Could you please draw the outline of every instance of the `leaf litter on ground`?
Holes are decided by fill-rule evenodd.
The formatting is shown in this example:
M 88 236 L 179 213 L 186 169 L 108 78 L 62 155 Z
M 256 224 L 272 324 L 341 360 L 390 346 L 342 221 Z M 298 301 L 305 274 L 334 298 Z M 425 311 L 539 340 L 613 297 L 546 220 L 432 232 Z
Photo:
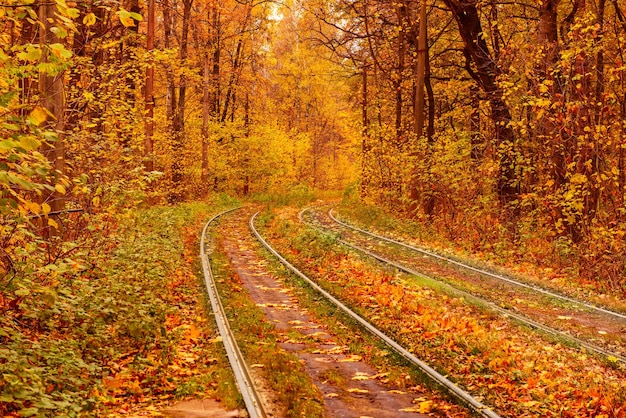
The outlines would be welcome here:
M 468 304 L 462 298 L 451 298 L 427 288 L 417 287 L 398 277 L 389 275 L 372 263 L 359 259 L 356 255 L 329 243 L 298 223 L 296 209 L 282 209 L 265 225 L 264 233 L 280 252 L 291 255 L 289 259 L 341 298 L 370 318 L 418 356 L 436 367 L 506 416 L 563 416 L 567 417 L 602 416 L 626 417 L 626 372 L 621 368 L 554 341 L 482 309 Z

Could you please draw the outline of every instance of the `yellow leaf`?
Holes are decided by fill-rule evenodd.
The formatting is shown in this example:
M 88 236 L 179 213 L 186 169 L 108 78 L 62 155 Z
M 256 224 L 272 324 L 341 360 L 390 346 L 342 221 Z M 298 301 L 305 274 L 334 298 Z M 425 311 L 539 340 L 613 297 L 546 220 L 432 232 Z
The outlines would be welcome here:
M 433 401 L 427 400 L 429 401 L 424 401 L 419 403 L 419 413 L 429 413 L 432 407 Z
M 86 26 L 91 26 L 95 24 L 96 22 L 96 18 L 94 14 L 95 13 L 90 13 L 86 15 L 85 15 L 83 19 L 83 24 Z
M 417 406 L 412 406 L 414 407 L 409 407 L 400 409 L 399 411 L 401 412 L 412 413 L 416 413 L 420 412 L 419 407 Z
M 125 18 L 121 16 L 120 17 L 120 22 L 126 27 L 131 27 L 135 26 L 135 22 L 131 17 Z
M 339 362 L 358 362 L 362 360 L 362 357 L 358 355 L 350 355 L 343 359 L 340 359 Z
M 65 193 L 66 195 L 66 190 L 64 186 L 61 184 L 56 184 L 55 186 L 55 190 L 59 193 L 64 195 Z
M 41 207 L 38 203 L 34 202 L 26 202 L 26 206 L 30 209 L 30 211 L 37 215 L 39 215 L 41 212 Z
M 47 222 L 49 226 L 50 226 L 56 229 L 59 229 L 59 226 L 57 222 L 50 218 L 48 218 Z
M 346 390 L 351 393 L 369 393 L 369 390 L 356 388 L 353 388 Z
M 433 405 L 433 401 L 429 400 L 423 400 L 425 401 L 420 401 L 416 406 L 400 409 L 400 411 L 405 412 L 415 412 L 424 414 L 425 413 L 429 413 L 431 410 Z M 420 398 L 418 399 L 422 399 L 424 398 Z
M 120 10 L 116 12 L 118 16 L 121 23 L 126 27 L 131 27 L 135 26 L 135 20 L 131 17 L 131 13 L 123 9 Z
M 32 111 L 28 117 L 28 121 L 32 124 L 36 126 L 40 126 L 42 124 L 46 121 L 48 117 L 48 113 L 46 109 L 40 106 L 36 106 Z
M 575 184 L 582 184 L 586 183 L 588 179 L 587 178 L 584 174 L 579 173 L 575 173 L 570 179 L 570 183 Z
M 42 203 L 41 208 L 44 215 L 48 215 L 50 213 L 51 209 L 51 207 L 46 203 Z
M 189 337 L 192 339 L 197 339 L 201 334 L 201 330 L 196 327 L 192 324 L 189 329 Z

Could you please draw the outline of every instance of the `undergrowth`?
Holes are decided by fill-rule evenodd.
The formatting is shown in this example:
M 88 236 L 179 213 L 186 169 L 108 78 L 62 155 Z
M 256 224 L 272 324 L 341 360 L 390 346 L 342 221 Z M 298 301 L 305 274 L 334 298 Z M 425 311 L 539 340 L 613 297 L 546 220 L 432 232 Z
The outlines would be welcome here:
M 73 254 L 74 265 L 48 264 L 45 275 L 16 278 L 0 290 L 0 416 L 84 416 L 124 414 L 141 407 L 151 408 L 185 396 L 199 395 L 226 399 L 229 407 L 237 406 L 232 382 L 220 347 L 207 338 L 214 331 L 206 319 L 198 269 L 197 234 L 204 220 L 219 207 L 233 203 L 223 198 L 214 205 L 194 204 L 129 211 L 121 215 L 104 230 L 97 231 L 92 241 Z M 226 385 L 215 382 L 231 382 Z

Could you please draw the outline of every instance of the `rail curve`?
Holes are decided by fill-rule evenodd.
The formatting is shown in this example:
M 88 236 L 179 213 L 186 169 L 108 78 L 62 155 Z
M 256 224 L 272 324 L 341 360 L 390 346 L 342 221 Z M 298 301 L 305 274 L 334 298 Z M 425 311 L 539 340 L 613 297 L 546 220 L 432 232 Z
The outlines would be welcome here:
M 532 290 L 554 298 L 583 306 L 589 309 L 604 313 L 621 319 L 626 321 L 626 315 L 612 310 L 554 292 L 516 280 L 515 279 L 491 272 L 483 269 L 477 268 L 445 256 L 389 238 L 355 226 L 337 219 L 333 214 L 333 208 L 331 208 L 328 213 L 331 219 L 337 223 L 345 227 L 373 237 L 411 250 L 430 257 L 438 259 L 462 268 L 468 270 L 518 286 Z

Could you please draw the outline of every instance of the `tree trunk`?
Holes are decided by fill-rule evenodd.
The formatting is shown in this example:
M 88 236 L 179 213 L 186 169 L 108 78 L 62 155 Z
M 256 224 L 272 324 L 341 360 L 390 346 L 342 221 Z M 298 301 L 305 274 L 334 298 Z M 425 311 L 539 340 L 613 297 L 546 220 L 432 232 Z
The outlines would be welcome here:
M 424 93 L 426 70 L 426 64 L 428 52 L 427 47 L 427 32 L 426 9 L 426 5 L 424 0 L 422 0 L 420 10 L 420 18 L 419 35 L 417 49 L 417 69 L 415 90 L 414 117 L 416 138 L 419 140 L 423 133 L 425 104 Z
M 224 106 L 220 120 L 223 124 L 228 116 L 229 106 L 234 106 L 234 97 L 235 83 L 239 69 L 242 63 L 242 55 L 244 36 L 248 26 L 248 22 L 251 16 L 251 6 L 246 5 L 245 17 L 237 44 L 233 66 L 224 100 Z
M 184 149 L 185 135 L 185 122 L 186 92 L 186 79 L 185 75 L 181 75 L 179 80 L 178 95 L 177 103 L 172 104 L 173 113 L 172 134 L 172 149 L 174 157 L 171 167 L 172 173 L 172 180 L 173 186 L 170 195 L 170 201 L 176 202 L 184 199 L 185 195 L 185 190 L 183 190 L 184 166 L 182 162 L 182 154 Z M 188 53 L 188 39 L 191 9 L 193 0 L 183 0 L 183 15 L 179 57 L 182 64 L 185 65 Z M 173 97 L 176 97 L 175 92 Z
M 213 49 L 211 83 L 212 81 L 212 99 L 210 102 L 210 113 L 212 118 L 217 122 L 220 105 L 221 88 L 220 77 L 221 35 L 221 26 L 220 15 L 216 4 L 216 0 L 213 0 L 211 9 L 213 26 L 213 35 L 211 45 Z
M 403 99 L 402 82 L 404 74 L 406 49 L 405 34 L 405 26 L 404 17 L 406 14 L 406 6 L 403 4 L 397 4 L 397 16 L 399 29 L 397 42 L 398 58 L 396 78 L 393 81 L 393 85 L 395 89 L 395 120 L 396 140 L 399 145 L 402 141 L 403 128 L 402 125 Z
M 145 125 L 144 148 L 144 167 L 145 171 L 150 172 L 154 170 L 153 142 L 154 128 L 154 77 L 153 54 L 155 38 L 155 0 L 148 0 L 147 38 L 147 50 L 150 55 L 149 59 L 149 63 L 146 69 L 145 96 Z
M 369 175 L 367 172 L 367 160 L 369 157 L 369 129 L 368 106 L 368 68 L 365 59 L 363 63 L 362 74 L 362 126 L 361 150 L 362 154 L 361 169 L 361 173 L 360 194 L 361 198 L 365 197 L 367 193 L 367 188 L 370 181 Z
M 65 172 L 65 154 L 63 130 L 64 126 L 64 109 L 63 72 L 52 75 L 46 72 L 41 72 L 39 76 L 39 89 L 41 101 L 41 105 L 53 115 L 54 119 L 48 123 L 48 128 L 54 130 L 57 134 L 57 139 L 52 143 L 45 143 L 42 147 L 42 152 L 49 160 L 54 170 L 51 180 L 53 187 Z M 41 62 L 47 64 L 49 55 L 48 46 L 59 41 L 58 37 L 50 30 L 54 24 L 56 4 L 42 1 L 39 6 L 39 39 L 43 52 Z M 43 196 L 43 201 L 49 205 L 52 212 L 62 211 L 65 206 L 65 197 L 57 192 L 53 192 Z M 55 236 L 59 231 L 49 225 L 46 232 Z
M 494 130 L 494 147 L 498 153 L 499 169 L 497 184 L 497 193 L 502 206 L 505 207 L 517 199 L 519 192 L 519 183 L 516 175 L 515 158 L 515 137 L 514 132 L 510 126 L 511 118 L 510 110 L 504 100 L 502 91 L 497 84 L 497 78 L 502 73 L 491 55 L 487 44 L 483 36 L 483 31 L 475 0 L 460 1 L 456 0 L 444 0 L 456 20 L 465 49 L 465 54 L 469 61 L 468 71 L 484 92 L 491 106 L 491 114 Z
M 416 136 L 416 141 L 419 141 L 423 133 L 425 104 L 424 93 L 426 73 L 428 49 L 427 42 L 427 28 L 426 7 L 425 0 L 421 0 L 420 9 L 419 35 L 417 45 L 417 62 L 414 105 L 414 128 Z M 415 168 L 411 177 L 409 211 L 414 212 L 417 208 L 419 197 L 419 178 L 420 174 Z M 431 212 L 433 205 L 426 202 L 432 197 L 432 193 L 427 193 L 423 206 L 427 210 Z M 426 155 L 425 158 L 430 159 L 430 155 Z
M 202 134 L 201 155 L 201 186 L 202 194 L 205 195 L 206 193 L 208 182 L 208 150 L 209 134 L 208 129 L 210 114 L 209 108 L 210 96 L 209 88 L 211 75 L 210 71 L 209 54 L 207 50 L 204 57 L 203 78 L 203 107 L 202 116 L 203 114 L 201 136 Z

